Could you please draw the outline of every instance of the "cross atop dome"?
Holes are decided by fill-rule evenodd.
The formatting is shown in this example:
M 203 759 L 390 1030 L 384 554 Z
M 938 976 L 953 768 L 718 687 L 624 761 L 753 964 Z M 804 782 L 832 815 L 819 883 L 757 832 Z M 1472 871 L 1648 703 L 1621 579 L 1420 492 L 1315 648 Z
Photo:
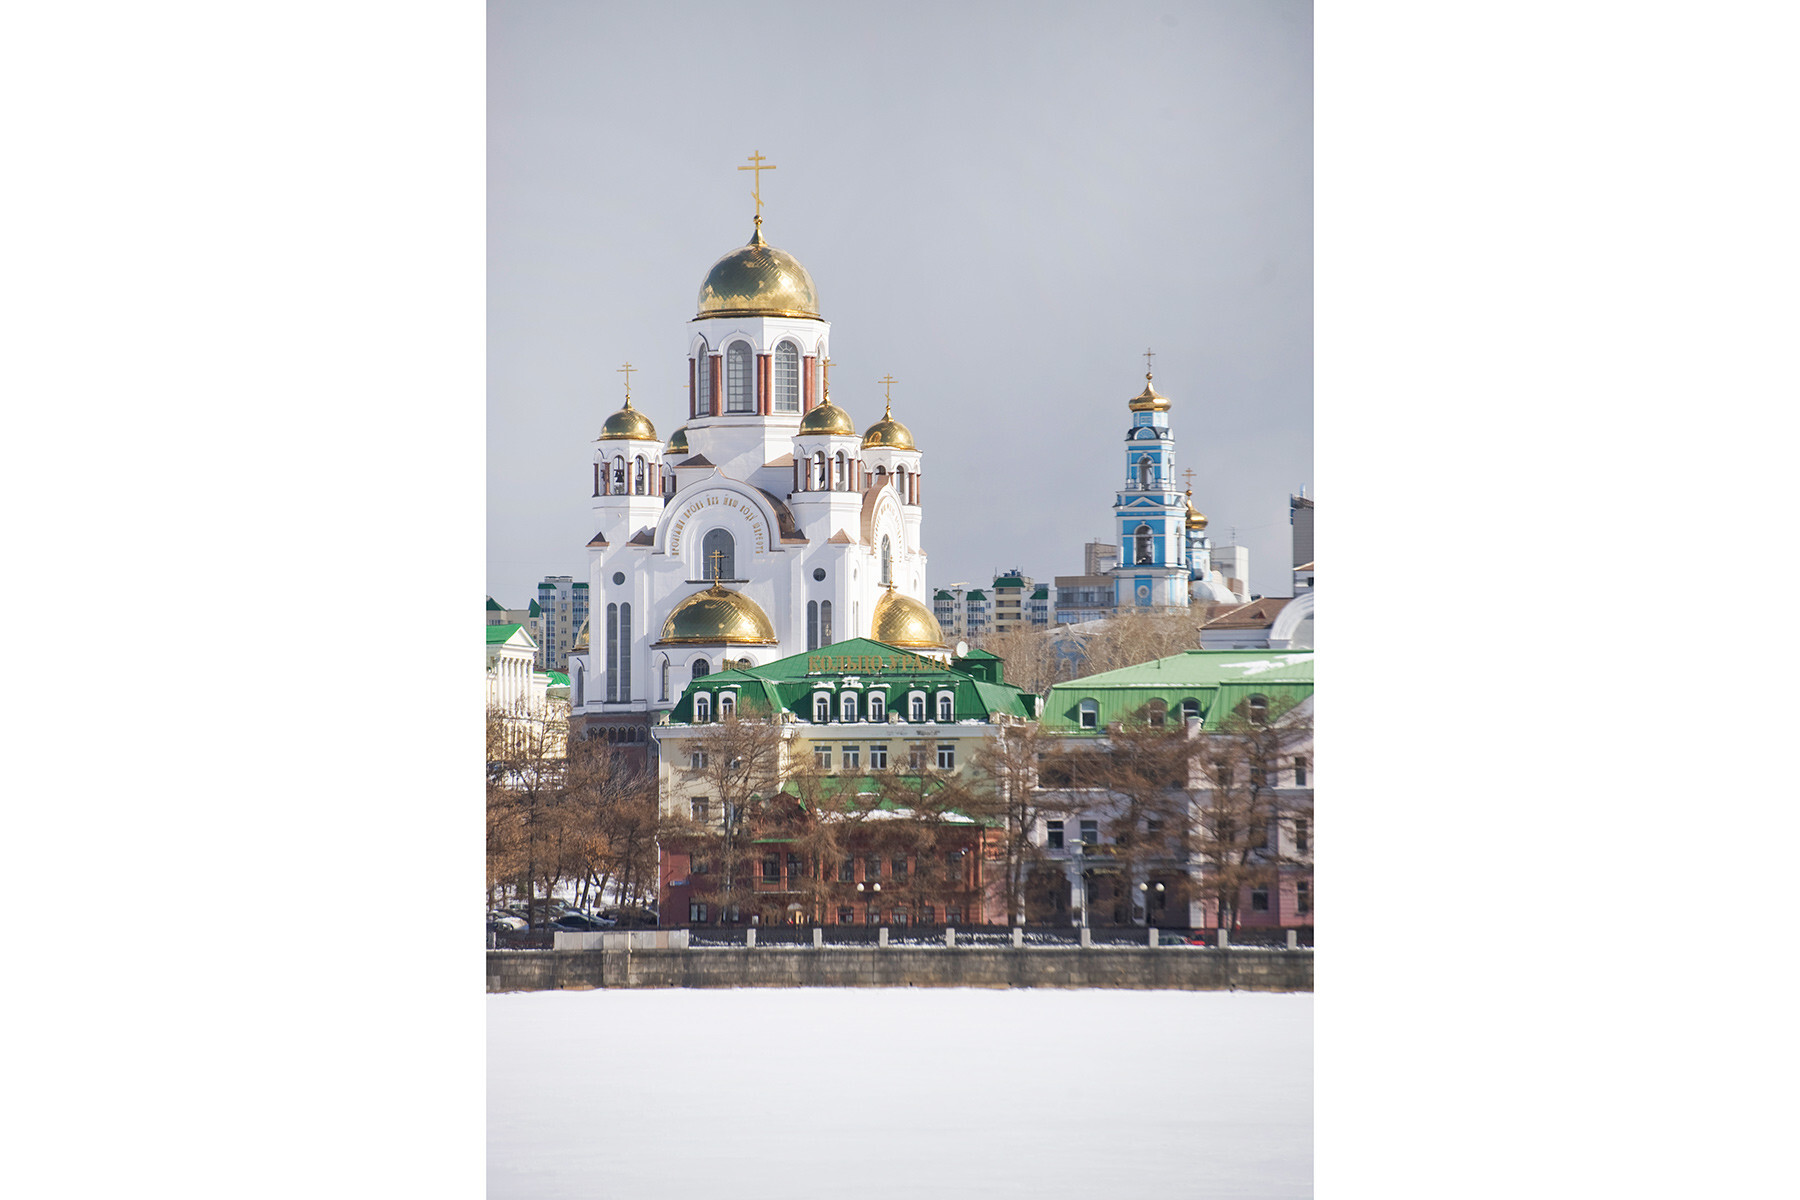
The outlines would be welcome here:
M 750 166 L 738 166 L 739 171 L 748 170 L 754 172 L 753 198 L 755 203 L 755 217 L 756 237 L 752 242 L 760 240 L 760 226 L 762 222 L 760 211 L 762 202 L 760 196 L 760 172 L 765 169 L 769 170 L 778 169 L 773 165 L 763 165 L 767 160 L 756 150 L 749 158 Z

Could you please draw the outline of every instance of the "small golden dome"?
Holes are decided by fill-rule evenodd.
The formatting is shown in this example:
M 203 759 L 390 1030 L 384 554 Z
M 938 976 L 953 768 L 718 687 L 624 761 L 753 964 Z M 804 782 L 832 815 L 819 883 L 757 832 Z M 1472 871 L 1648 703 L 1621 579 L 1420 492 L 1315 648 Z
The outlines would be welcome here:
M 668 454 L 685 454 L 690 453 L 686 427 L 684 426 L 676 431 L 671 437 L 668 443 L 667 450 Z
M 875 641 L 900 648 L 943 649 L 944 640 L 940 625 L 929 609 L 917 600 L 898 592 L 890 585 L 875 605 L 870 636 Z
M 1186 528 L 1195 531 L 1203 530 L 1207 527 L 1208 521 L 1205 515 L 1197 511 L 1191 503 L 1191 487 L 1185 491 L 1187 513 L 1186 518 Z
M 910 432 L 905 425 L 892 419 L 890 401 L 882 419 L 874 424 L 863 436 L 862 444 L 864 448 L 888 448 L 902 450 L 917 450 L 916 445 Z
M 671 611 L 663 627 L 659 644 L 774 644 L 778 641 L 769 618 L 756 603 L 740 593 L 725 588 L 716 581 L 711 587 L 688 596 Z
M 723 256 L 713 265 L 699 293 L 697 318 L 713 317 L 785 316 L 819 319 L 815 287 L 809 273 L 792 255 L 766 244 L 760 233 L 760 216 L 751 242 Z
M 798 435 L 827 435 L 856 436 L 857 432 L 854 423 L 845 410 L 834 404 L 827 395 L 823 402 L 807 412 L 800 422 Z
M 573 645 L 571 649 L 576 652 L 589 650 L 590 627 L 589 620 L 584 619 L 578 631 Z
M 639 440 L 654 441 L 659 440 L 653 425 L 644 415 L 633 408 L 628 396 L 624 407 L 607 418 L 598 440 Z
M 1129 409 L 1134 412 L 1153 411 L 1164 412 L 1169 411 L 1170 405 L 1168 398 L 1156 392 L 1151 382 L 1151 373 L 1147 372 L 1145 390 L 1129 402 Z

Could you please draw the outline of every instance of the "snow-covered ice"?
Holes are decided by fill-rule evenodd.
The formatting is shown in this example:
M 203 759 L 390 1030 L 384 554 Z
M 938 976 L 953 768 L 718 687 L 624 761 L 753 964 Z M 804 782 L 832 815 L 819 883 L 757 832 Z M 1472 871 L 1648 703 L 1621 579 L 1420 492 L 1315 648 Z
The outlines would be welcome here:
M 1312 994 L 871 988 L 596 991 L 498 994 L 488 997 L 488 1197 L 492 1200 L 730 1195 L 736 1200 L 795 1200 L 839 1194 L 859 1197 L 1095 1197 L 1139 1195 L 1282 1198 L 1312 1195 Z

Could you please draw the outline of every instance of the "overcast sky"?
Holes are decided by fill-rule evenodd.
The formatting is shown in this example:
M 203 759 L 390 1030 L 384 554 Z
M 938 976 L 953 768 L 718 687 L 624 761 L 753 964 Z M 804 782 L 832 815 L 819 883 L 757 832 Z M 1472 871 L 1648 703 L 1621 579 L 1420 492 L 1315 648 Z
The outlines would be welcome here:
M 685 352 L 699 285 L 713 262 L 752 233 L 751 173 L 735 169 L 757 150 L 778 168 L 763 174 L 764 236 L 808 267 L 833 334 L 833 396 L 863 428 L 882 415 L 880 377 L 893 374 L 894 415 L 910 427 L 924 455 L 924 538 L 933 588 L 1017 567 L 1040 579 L 1081 572 L 1081 543 L 1110 537 L 1111 499 L 1123 474 L 1122 435 L 1152 347 L 1157 388 L 1172 399 L 1178 470 L 1187 470 L 1217 546 L 1236 536 L 1250 548 L 1254 592 L 1289 595 L 1287 496 L 1312 483 L 1312 9 L 1307 3 L 655 5 L 502 1 L 489 8 L 488 592 L 507 606 L 523 606 L 545 574 L 586 575 L 593 439 L 622 398 L 621 363 L 634 363 L 632 397 L 666 439 L 685 419 Z

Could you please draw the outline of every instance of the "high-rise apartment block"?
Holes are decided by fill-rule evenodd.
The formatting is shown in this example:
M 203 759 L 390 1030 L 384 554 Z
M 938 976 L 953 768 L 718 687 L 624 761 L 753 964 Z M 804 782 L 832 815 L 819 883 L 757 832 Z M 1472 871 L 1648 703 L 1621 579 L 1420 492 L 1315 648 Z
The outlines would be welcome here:
M 566 672 L 568 668 L 568 656 L 582 627 L 588 619 L 589 583 L 576 581 L 570 576 L 554 576 L 545 578 L 538 586 L 535 604 L 540 611 L 542 668 Z

